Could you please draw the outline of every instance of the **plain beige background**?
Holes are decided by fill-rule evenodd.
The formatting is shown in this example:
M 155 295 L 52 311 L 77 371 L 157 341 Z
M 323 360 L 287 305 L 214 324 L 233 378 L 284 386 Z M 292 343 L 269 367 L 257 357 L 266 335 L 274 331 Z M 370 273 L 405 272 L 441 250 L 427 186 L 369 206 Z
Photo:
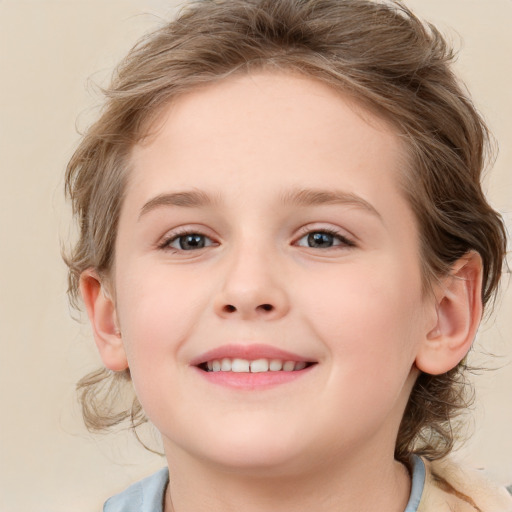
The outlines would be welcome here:
M 0 211 L 0 406 L 0 509 L 4 512 L 98 512 L 105 498 L 164 464 L 162 459 L 143 451 L 129 433 L 94 437 L 85 432 L 74 397 L 74 383 L 99 363 L 87 325 L 72 321 L 65 294 L 66 272 L 59 255 L 60 241 L 67 242 L 70 232 L 69 211 L 63 200 L 63 170 L 78 140 L 75 124 L 82 129 L 94 118 L 101 100 L 93 84 L 106 84 L 113 66 L 142 33 L 157 26 L 172 14 L 176 2 L 160 0 L 0 0 L 0 146 L 1 164 Z M 410 0 L 405 2 L 438 25 L 461 51 L 457 66 L 499 142 L 501 153 L 486 185 L 492 204 L 506 216 L 510 231 L 512 221 L 512 103 L 510 83 L 512 79 L 512 0 Z M 477 361 L 503 369 L 477 377 L 478 403 L 467 430 L 475 432 L 469 445 L 457 455 L 468 463 L 485 468 L 501 482 L 512 484 L 512 290 L 509 286 L 495 315 L 482 327 L 476 345 Z M 501 357 L 493 359 L 485 355 L 486 350 Z

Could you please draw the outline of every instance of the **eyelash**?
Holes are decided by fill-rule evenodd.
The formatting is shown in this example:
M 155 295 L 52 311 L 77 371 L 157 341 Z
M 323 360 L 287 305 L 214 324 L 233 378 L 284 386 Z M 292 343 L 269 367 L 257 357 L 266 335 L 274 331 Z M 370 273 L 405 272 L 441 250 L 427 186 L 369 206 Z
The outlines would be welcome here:
M 212 242 L 195 249 L 198 250 L 218 244 L 209 237 L 199 231 L 186 229 L 174 231 L 170 236 L 165 238 L 162 242 L 158 244 L 158 249 L 171 251 L 173 253 L 194 251 L 194 249 L 190 249 L 176 248 L 171 246 L 172 243 L 177 241 L 181 238 L 194 235 L 208 240 Z M 357 246 L 354 242 L 334 229 L 325 228 L 313 229 L 306 227 L 301 229 L 300 235 L 293 244 L 299 246 L 298 242 L 307 236 L 310 236 L 316 234 L 323 234 L 331 236 L 340 242 L 339 244 L 330 246 L 324 249 L 330 249 L 338 247 L 344 248 Z M 313 249 L 322 249 L 308 246 L 304 246 Z
M 171 251 L 175 253 L 180 252 L 187 252 L 192 251 L 184 249 L 172 247 L 171 244 L 176 241 L 187 236 L 196 235 L 212 241 L 212 243 L 205 246 L 208 247 L 213 245 L 217 245 L 211 238 L 197 230 L 193 230 L 184 228 L 175 231 L 158 244 L 158 249 Z
M 305 237 L 315 234 L 324 234 L 329 235 L 341 242 L 340 244 L 328 247 L 328 249 L 337 248 L 348 248 L 356 246 L 355 242 L 347 237 L 336 230 L 331 228 L 323 228 L 313 229 L 309 227 L 305 227 L 301 229 L 301 234 L 296 240 L 295 244 Z M 314 249 L 314 247 L 308 247 Z

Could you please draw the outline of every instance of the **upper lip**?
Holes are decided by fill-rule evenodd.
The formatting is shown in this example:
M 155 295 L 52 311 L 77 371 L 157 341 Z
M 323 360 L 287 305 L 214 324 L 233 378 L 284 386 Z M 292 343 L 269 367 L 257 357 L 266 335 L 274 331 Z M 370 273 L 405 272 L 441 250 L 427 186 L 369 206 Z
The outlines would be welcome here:
M 190 365 L 197 366 L 212 360 L 220 360 L 224 358 L 236 359 L 235 358 L 250 360 L 265 359 L 278 359 L 283 361 L 306 362 L 316 362 L 303 356 L 268 345 L 262 344 L 227 344 L 208 351 L 201 354 L 190 361 Z

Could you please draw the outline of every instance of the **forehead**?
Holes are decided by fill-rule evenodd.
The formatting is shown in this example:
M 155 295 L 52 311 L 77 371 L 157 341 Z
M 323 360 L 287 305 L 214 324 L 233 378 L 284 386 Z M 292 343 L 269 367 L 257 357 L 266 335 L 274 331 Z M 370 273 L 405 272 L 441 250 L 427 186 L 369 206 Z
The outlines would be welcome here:
M 169 222 L 180 224 L 209 224 L 226 233 L 277 233 L 287 229 L 288 223 L 324 221 L 333 214 L 340 226 L 350 225 L 365 235 L 370 245 L 402 248 L 400 257 L 392 249 L 387 252 L 417 268 L 421 257 L 417 220 L 403 191 L 400 176 L 407 159 L 401 140 L 391 125 L 325 84 L 308 78 L 280 73 L 261 73 L 234 77 L 194 90 L 178 98 L 164 110 L 151 136 L 133 148 L 129 178 L 121 211 L 118 234 L 118 255 L 127 254 L 127 240 L 136 232 L 148 226 L 164 230 Z M 327 203 L 340 207 L 327 213 Z
M 265 173 L 265 180 L 269 182 L 288 179 L 302 182 L 315 179 L 321 172 L 321 167 L 338 168 L 340 177 L 348 166 L 364 175 L 381 175 L 386 169 L 377 162 L 391 161 L 393 180 L 398 179 L 399 169 L 405 166 L 406 152 L 392 125 L 362 107 L 355 101 L 317 80 L 291 73 L 263 72 L 235 76 L 193 90 L 177 98 L 161 112 L 151 135 L 132 149 L 131 161 L 134 172 L 130 179 L 134 189 L 149 185 L 148 178 L 152 176 L 155 187 L 165 185 L 158 182 L 158 173 L 163 180 L 172 178 L 174 187 L 185 186 L 189 172 L 179 172 L 185 169 L 204 172 L 201 178 L 212 186 L 231 172 L 231 179 L 241 182 L 251 177 L 243 172 L 254 167 Z M 155 170 L 167 168 L 167 177 Z

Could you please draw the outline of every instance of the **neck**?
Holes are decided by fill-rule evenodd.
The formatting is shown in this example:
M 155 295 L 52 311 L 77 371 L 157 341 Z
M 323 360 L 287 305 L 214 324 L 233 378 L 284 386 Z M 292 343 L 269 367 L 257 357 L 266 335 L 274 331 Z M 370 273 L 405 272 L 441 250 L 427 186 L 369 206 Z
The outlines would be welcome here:
M 404 512 L 410 492 L 410 477 L 406 468 L 391 457 L 379 457 L 374 453 L 363 454 L 359 453 L 336 458 L 336 463 L 331 461 L 302 472 L 293 471 L 257 470 L 230 471 L 195 460 L 174 452 L 172 457 L 168 457 L 170 472 L 170 483 L 166 492 L 165 512 L 207 511 L 212 512 L 267 512 L 310 512 L 359 511 Z

